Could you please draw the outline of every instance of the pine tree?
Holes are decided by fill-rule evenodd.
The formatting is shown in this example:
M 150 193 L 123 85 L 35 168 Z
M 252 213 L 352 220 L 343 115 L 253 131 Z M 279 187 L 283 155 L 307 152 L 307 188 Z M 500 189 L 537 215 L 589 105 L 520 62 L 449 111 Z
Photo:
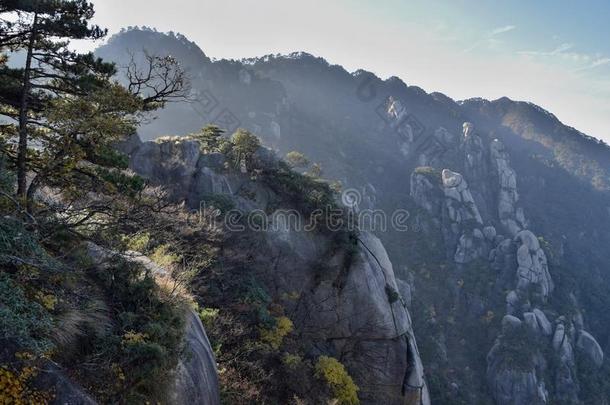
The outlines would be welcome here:
M 28 142 L 45 127 L 45 123 L 39 119 L 39 115 L 52 99 L 68 94 L 84 94 L 101 83 L 105 83 L 115 72 L 114 66 L 95 58 L 91 53 L 82 55 L 68 49 L 69 39 L 99 39 L 107 33 L 97 26 L 89 26 L 89 21 L 94 13 L 92 4 L 83 0 L 68 1 L 48 0 L 18 0 L 16 1 L 3 1 L 2 11 L 14 19 L 5 18 L 1 21 L 0 36 L 0 45 L 14 53 L 18 52 L 25 53 L 25 65 L 16 69 L 3 69 L 3 73 L 10 79 L 6 82 L 19 82 L 19 98 L 8 99 L 7 107 L 3 113 L 17 120 L 18 143 L 16 160 L 17 174 L 17 195 L 25 199 L 27 191 L 26 177 L 28 169 Z
M 186 91 L 186 81 L 177 61 L 170 57 L 146 56 L 146 66 L 137 66 L 134 61 L 126 70 L 127 82 L 124 88 L 115 84 L 112 78 L 116 73 L 114 65 L 95 57 L 92 53 L 80 54 L 69 49 L 69 41 L 73 39 L 100 39 L 107 31 L 89 23 L 94 14 L 93 5 L 85 0 L 2 0 L 0 4 L 0 47 L 10 55 L 25 55 L 25 64 L 18 68 L 10 68 L 0 63 L 0 89 L 6 90 L 0 98 L 0 114 L 13 118 L 14 122 L 1 128 L 3 137 L 9 140 L 16 138 L 17 149 L 8 151 L 16 167 L 17 179 L 17 195 L 31 211 L 33 195 L 47 181 L 62 179 L 64 184 L 75 177 L 62 178 L 60 174 L 73 173 L 80 159 L 100 159 L 100 154 L 116 163 L 121 161 L 114 154 L 108 142 L 118 140 L 119 130 L 118 123 L 112 120 L 120 116 L 123 124 L 121 136 L 129 135 L 135 131 L 135 123 L 142 113 L 162 107 L 166 101 L 183 97 Z M 80 117 L 88 117 L 100 127 L 85 129 L 86 124 Z M 34 177 L 28 186 L 27 177 L 30 173 Z M 107 139 L 100 139 L 99 134 L 106 134 Z M 97 115 L 87 116 L 90 111 Z
M 199 141 L 203 149 L 208 152 L 215 152 L 219 151 L 222 145 L 224 138 L 225 131 L 219 127 L 215 125 L 210 124 L 205 127 L 198 133 L 193 135 L 195 139 Z

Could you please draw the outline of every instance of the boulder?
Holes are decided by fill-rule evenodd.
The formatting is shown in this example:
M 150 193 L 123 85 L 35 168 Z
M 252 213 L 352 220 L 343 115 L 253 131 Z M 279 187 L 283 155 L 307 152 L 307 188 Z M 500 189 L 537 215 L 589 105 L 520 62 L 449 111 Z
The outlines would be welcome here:
M 252 255 L 260 265 L 252 270 L 266 274 L 275 289 L 274 296 L 293 291 L 303 291 L 298 305 L 287 312 L 303 339 L 313 341 L 316 353 L 333 354 L 339 357 L 360 389 L 359 397 L 362 404 L 389 404 L 420 403 L 429 404 L 429 396 L 410 316 L 404 298 L 406 287 L 396 281 L 392 264 L 380 240 L 368 232 L 360 232 L 358 243 L 348 269 L 343 268 L 342 252 L 338 251 L 331 258 L 325 257 L 329 241 L 321 234 L 286 228 L 259 234 L 264 240 L 252 247 L 236 246 L 239 254 Z M 315 266 L 323 257 L 327 267 L 321 277 Z
M 518 266 L 517 271 L 518 281 L 517 288 L 522 291 L 527 291 L 531 284 L 539 286 L 543 300 L 547 298 L 554 288 L 554 284 L 548 269 L 548 265 L 546 256 L 544 252 L 540 247 L 538 240 L 534 234 L 528 230 L 524 230 L 517 233 L 514 240 L 518 247 L 517 252 L 517 262 Z
M 534 356 L 532 363 L 532 367 L 528 369 L 506 367 L 501 351 L 501 343 L 498 339 L 495 344 L 487 355 L 487 378 L 491 393 L 497 405 L 519 405 L 542 404 L 547 403 L 548 397 L 548 392 L 542 377 L 545 365 L 544 359 L 539 353 Z
M 552 344 L 554 349 L 558 354 L 562 362 L 570 365 L 574 365 L 574 358 L 572 345 L 570 342 L 568 334 L 566 332 L 564 323 L 558 323 L 553 337 Z
M 535 315 L 538 325 L 545 336 L 550 336 L 552 333 L 552 327 L 551 323 L 548 319 L 544 313 L 544 312 L 537 308 L 536 307 L 533 311 L 534 316 Z
M 516 316 L 510 315 L 505 315 L 502 320 L 502 327 L 503 331 L 505 331 L 518 328 L 522 325 L 522 321 L 518 318 Z
M 441 175 L 444 188 L 455 188 L 459 187 L 463 180 L 462 175 L 456 172 L 447 169 L 443 169 Z
M 596 340 L 591 334 L 586 331 L 582 330 L 579 335 L 577 342 L 577 348 L 587 354 L 591 360 L 597 367 L 601 367 L 603 363 L 604 358 L 604 354 L 602 349 Z
M 510 315 L 514 315 L 519 310 L 520 304 L 520 300 L 518 295 L 515 290 L 508 292 L 506 299 L 507 309 L 507 313 Z
M 540 328 L 537 321 L 535 314 L 532 312 L 527 312 L 523 313 L 524 322 L 533 333 L 537 334 L 540 332 Z
M 468 122 L 464 122 L 463 125 L 463 135 L 465 138 L 473 134 L 474 132 L 474 126 L 472 123 Z

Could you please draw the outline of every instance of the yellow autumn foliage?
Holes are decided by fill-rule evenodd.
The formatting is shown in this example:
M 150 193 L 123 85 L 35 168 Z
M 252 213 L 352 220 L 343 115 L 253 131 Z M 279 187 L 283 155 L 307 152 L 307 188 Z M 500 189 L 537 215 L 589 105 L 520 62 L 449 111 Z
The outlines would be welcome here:
M 275 350 L 279 349 L 285 337 L 286 336 L 293 331 L 294 327 L 293 323 L 287 316 L 284 316 L 276 318 L 276 325 L 271 329 L 261 329 L 260 333 L 262 341 L 268 344 Z
M 339 405 L 356 405 L 360 403 L 357 394 L 359 389 L 350 376 L 344 366 L 336 358 L 325 356 L 321 356 L 318 360 L 315 366 L 316 377 L 324 380 L 330 388 L 336 400 Z

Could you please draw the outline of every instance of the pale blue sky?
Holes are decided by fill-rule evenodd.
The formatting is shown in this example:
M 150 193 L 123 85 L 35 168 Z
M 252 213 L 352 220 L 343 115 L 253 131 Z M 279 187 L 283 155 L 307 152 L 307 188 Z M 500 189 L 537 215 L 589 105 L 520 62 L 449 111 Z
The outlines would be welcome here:
M 329 62 L 343 65 L 349 70 L 364 68 L 384 77 L 396 75 L 409 84 L 418 85 L 428 91 L 440 91 L 457 100 L 477 96 L 493 99 L 503 96 L 536 103 L 552 112 L 565 123 L 593 136 L 610 142 L 610 2 L 601 0 L 584 1 L 552 0 L 525 1 L 451 0 L 426 1 L 422 0 L 335 0 L 331 1 L 249 0 L 220 1 L 214 0 L 93 0 L 97 10 L 96 22 L 109 28 L 111 33 L 130 25 L 144 25 L 164 31 L 171 30 L 182 33 L 198 44 L 208 56 L 218 58 L 238 58 L 296 51 L 306 51 L 326 58 Z

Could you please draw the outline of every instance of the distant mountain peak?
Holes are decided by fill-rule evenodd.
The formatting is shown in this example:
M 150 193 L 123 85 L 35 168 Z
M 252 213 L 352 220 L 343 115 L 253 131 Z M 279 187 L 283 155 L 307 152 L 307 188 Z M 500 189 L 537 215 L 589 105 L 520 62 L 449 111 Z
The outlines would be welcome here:
M 209 63 L 212 61 L 195 42 L 189 40 L 185 35 L 171 31 L 167 32 L 163 32 L 159 31 L 154 28 L 134 26 L 121 29 L 118 33 L 114 34 L 108 39 L 107 43 L 99 47 L 96 51 L 97 54 L 106 59 L 112 60 L 115 59 L 114 55 L 107 55 L 105 51 L 109 49 L 118 49 L 122 48 L 127 51 L 134 52 L 145 51 L 155 54 L 171 55 L 183 61 L 187 61 L 193 64 Z

